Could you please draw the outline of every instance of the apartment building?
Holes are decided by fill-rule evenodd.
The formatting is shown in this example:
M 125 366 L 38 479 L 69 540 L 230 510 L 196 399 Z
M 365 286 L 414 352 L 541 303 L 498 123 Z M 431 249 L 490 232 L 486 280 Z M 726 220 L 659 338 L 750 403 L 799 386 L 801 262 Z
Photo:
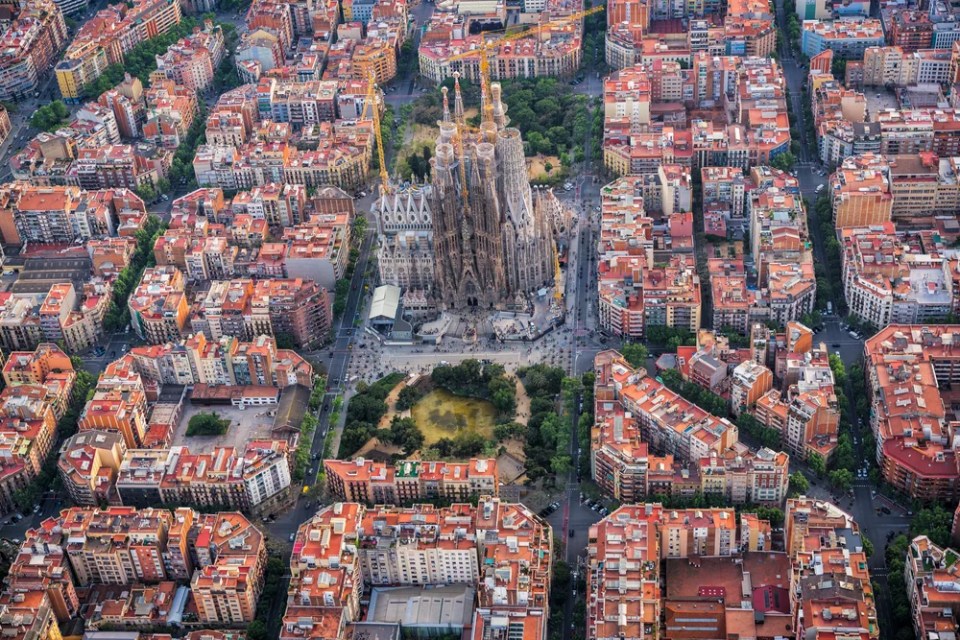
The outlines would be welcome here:
M 359 533 L 365 544 L 360 555 L 361 571 L 367 583 L 373 586 L 403 584 L 477 584 L 480 574 L 477 551 L 478 539 L 474 531 L 461 528 L 459 534 L 453 530 L 456 520 L 471 516 L 469 511 L 453 509 L 438 509 L 427 503 L 404 508 L 390 506 L 377 506 L 365 512 Z
M 276 336 L 287 335 L 299 346 L 314 344 L 327 338 L 332 321 L 332 306 L 327 290 L 319 287 L 314 280 L 291 279 L 213 281 L 207 293 L 192 309 L 189 320 L 193 332 L 200 332 L 214 341 L 225 335 L 250 340 L 260 335 Z
M 13 20 L 0 36 L 0 99 L 17 101 L 25 99 L 35 92 L 39 79 L 53 64 L 68 42 L 68 32 L 61 8 L 53 0 L 39 0 L 35 2 L 24 3 Z
M 203 334 L 195 334 L 186 339 L 169 344 L 132 348 L 128 354 L 116 362 L 133 371 L 134 375 L 156 384 L 227 386 L 233 387 L 248 385 L 272 386 L 280 388 L 295 384 L 313 387 L 313 367 L 293 350 L 277 349 L 274 338 L 262 335 L 249 342 L 239 341 L 227 335 L 216 341 L 208 341 Z
M 76 158 L 68 172 L 68 179 L 87 190 L 118 188 L 134 190 L 148 186 L 155 189 L 160 180 L 166 179 L 169 172 L 173 154 L 171 150 L 148 142 L 139 142 L 132 145 L 121 144 L 98 147 L 82 147 L 78 149 Z
M 801 21 L 810 20 L 824 20 L 832 17 L 832 4 L 823 0 L 804 0 L 797 4 L 797 15 Z
M 708 262 L 713 309 L 713 327 L 720 329 L 731 329 L 745 336 L 754 322 L 765 322 L 769 315 L 768 310 L 760 305 L 758 299 L 759 292 L 747 287 L 747 272 L 742 259 L 731 260 L 720 258 L 710 258 Z
M 654 238 L 653 221 L 645 211 L 645 194 L 652 190 L 662 193 L 657 184 L 643 177 L 633 176 L 617 180 L 602 189 L 598 274 L 601 326 L 607 331 L 616 335 L 640 337 L 647 327 L 662 326 L 697 331 L 701 323 L 700 283 L 691 256 L 679 251 L 655 260 L 655 247 L 685 247 L 692 243 L 692 217 L 687 213 L 677 213 L 666 216 L 667 226 Z
M 172 512 L 150 508 L 141 511 L 128 507 L 112 507 L 102 510 L 85 507 L 73 507 L 63 511 L 61 516 L 63 540 L 77 586 L 88 586 L 94 584 L 109 584 L 130 585 L 139 582 L 156 582 L 166 578 L 162 560 L 163 546 L 168 531 L 176 525 Z
M 624 129 L 610 128 L 604 137 L 604 164 L 611 173 L 617 176 L 640 175 L 651 175 L 656 176 L 660 165 L 678 163 L 687 167 L 692 166 L 696 147 L 690 130 L 668 126 L 661 126 L 653 130 L 634 132 Z M 724 130 L 719 136 L 726 135 Z
M 643 270 L 653 262 L 652 221 L 645 213 L 641 178 L 623 178 L 603 188 L 601 200 L 601 226 L 599 243 L 598 276 L 599 313 L 603 329 L 617 335 L 639 337 L 643 335 L 644 321 L 642 298 L 638 287 L 624 287 L 624 276 L 630 276 L 630 281 L 638 283 L 643 282 Z
M 5 239 L 16 241 L 25 241 L 46 244 L 72 242 L 76 236 L 74 223 L 83 200 L 83 192 L 77 187 L 50 187 L 42 188 L 32 187 L 25 183 L 18 182 L 10 184 L 9 199 L 5 198 L 4 206 L 0 214 L 6 226 L 3 233 Z
M 354 620 L 359 614 L 364 577 L 360 570 L 359 551 L 355 542 L 365 510 L 363 505 L 337 502 L 320 509 L 298 529 L 290 559 L 290 587 L 299 597 L 289 599 L 283 615 L 280 638 L 291 639 L 320 634 L 329 637 L 338 637 L 347 623 Z
M 37 302 L 34 296 L 5 293 L 0 295 L 0 346 L 7 350 L 14 351 L 35 349 L 42 341 L 42 335 L 39 324 L 39 316 L 35 312 L 37 308 Z
M 632 367 L 617 352 L 602 352 L 596 359 L 596 421 L 591 433 L 591 465 L 593 477 L 600 487 L 623 502 L 637 501 L 655 494 L 689 497 L 696 495 L 719 495 L 736 503 L 755 502 L 778 504 L 786 497 L 789 456 L 766 449 L 755 452 L 737 442 L 736 428 L 724 419 L 710 415 Z
M 946 629 L 953 628 L 957 623 L 956 610 L 960 600 L 960 579 L 957 575 L 957 552 L 950 548 L 940 547 L 934 543 L 925 534 L 912 539 L 906 555 L 904 574 L 912 615 L 914 629 L 918 638 L 931 639 Z
M 258 576 L 253 558 L 235 558 L 233 562 L 219 566 L 210 565 L 195 572 L 190 585 L 198 612 L 198 618 L 203 624 L 248 624 L 254 620 L 258 598 L 262 587 L 262 573 Z
M 22 386 L 6 389 L 0 396 L 0 491 L 0 511 L 6 513 L 16 508 L 15 498 L 17 491 L 24 488 L 39 475 L 56 438 L 56 420 L 51 406 L 44 398 L 46 393 L 43 387 Z
M 807 234 L 806 214 L 802 199 L 798 195 L 775 187 L 754 189 L 750 194 L 748 206 L 750 229 L 750 250 L 762 283 L 767 279 L 768 266 L 773 263 L 796 264 L 803 262 L 812 262 L 810 252 L 805 245 L 808 239 Z
M 55 68 L 58 85 L 63 99 L 69 102 L 77 102 L 83 98 L 87 85 L 97 79 L 110 64 L 122 64 L 125 55 L 139 43 L 167 32 L 181 21 L 181 5 L 179 0 L 140 0 L 131 6 L 119 4 L 107 6 L 80 27 L 62 59 Z
M 638 64 L 613 73 L 604 79 L 604 117 L 605 127 L 622 128 L 629 132 L 638 131 L 643 126 L 649 125 L 651 121 L 651 103 L 654 99 L 652 84 L 655 79 L 651 65 L 642 65 Z M 672 96 L 678 98 L 682 96 Z
M 244 504 L 246 496 L 245 487 L 239 480 L 237 470 L 238 458 L 235 450 L 228 447 L 215 449 L 208 454 L 204 453 L 193 454 L 182 448 L 174 447 L 171 451 L 168 463 L 160 483 L 160 498 L 164 503 L 177 504 L 197 502 L 198 504 L 234 508 L 249 508 L 250 504 Z M 121 479 L 130 474 L 121 467 Z M 124 486 L 118 481 L 118 492 Z
M 0 599 L 6 603 L 17 602 L 23 604 L 19 612 L 25 615 L 34 615 L 46 624 L 48 617 L 53 620 L 53 630 L 58 634 L 57 622 L 66 623 L 79 612 L 80 602 L 71 574 L 69 562 L 64 545 L 59 537 L 50 535 L 52 524 L 35 528 L 27 539 L 12 556 L 4 593 L 0 594 Z M 1 619 L 6 629 L 14 628 L 23 621 L 6 617 Z M 37 592 L 43 593 L 46 597 L 42 599 L 36 598 Z M 38 638 L 49 637 L 39 633 Z M 0 616 L 10 612 L 5 610 Z
M 78 422 L 78 428 L 81 432 L 91 430 L 102 430 L 121 434 L 127 448 L 136 448 L 142 446 L 147 428 L 147 397 L 145 389 L 138 379 L 130 380 L 108 375 L 109 369 L 99 378 L 93 397 L 86 403 Z
M 694 333 L 699 330 L 701 322 L 701 307 L 700 284 L 693 258 L 685 256 L 673 256 L 665 267 L 652 266 L 643 272 L 642 291 L 642 300 L 645 328 L 662 326 L 674 329 L 685 329 Z
M 773 262 L 767 265 L 766 274 L 765 303 L 769 312 L 768 319 L 778 326 L 784 326 L 789 322 L 798 320 L 814 310 L 816 295 L 816 281 L 813 263 L 810 259 L 798 264 Z
M 893 200 L 889 167 L 881 156 L 866 154 L 845 159 L 843 163 L 831 177 L 830 186 L 836 228 L 861 227 L 883 224 L 891 219 Z
M 889 34 L 888 38 L 892 46 L 900 47 L 904 52 L 911 53 L 923 49 L 928 49 L 932 47 L 933 24 L 928 13 L 921 11 L 902 10 L 893 12 L 889 17 Z
M 142 338 L 152 344 L 160 344 L 179 341 L 187 322 L 189 310 L 183 274 L 174 266 L 158 266 L 146 269 L 140 281 L 128 301 L 132 328 Z
M 122 435 L 116 432 L 94 430 L 79 432 L 64 442 L 58 464 L 59 475 L 72 501 L 80 506 L 95 506 L 99 504 L 105 504 L 114 497 L 113 487 L 127 448 Z
M 32 351 L 13 351 L 8 354 L 2 370 L 5 384 L 12 392 L 23 387 L 24 392 L 33 395 L 38 388 L 42 390 L 42 398 L 50 405 L 57 420 L 63 417 L 68 407 L 76 375 L 71 359 L 55 344 L 41 343 Z
M 268 29 L 275 33 L 279 39 L 281 51 L 285 53 L 291 49 L 296 35 L 294 28 L 292 11 L 289 5 L 275 2 L 261 2 L 256 6 L 254 11 L 249 12 L 246 20 L 248 29 L 252 32 L 258 29 Z
M 157 68 L 151 75 L 151 82 L 167 79 L 195 92 L 206 90 L 212 83 L 216 72 L 225 56 L 225 45 L 222 29 L 207 19 L 202 29 L 196 27 L 193 33 L 169 46 L 165 54 L 157 57 Z
M 790 605 L 790 557 L 764 548 L 769 538 L 770 523 L 745 512 L 738 545 L 738 530 L 733 512 L 727 509 L 669 510 L 656 502 L 621 507 L 590 528 L 587 552 L 587 606 L 586 637 L 590 640 L 615 637 L 648 638 L 662 637 L 687 638 L 722 636 L 732 633 L 760 637 L 788 634 L 794 621 Z
M 844 292 L 851 312 L 879 328 L 891 324 L 922 324 L 939 320 L 948 316 L 956 308 L 954 286 L 950 260 L 938 253 L 931 253 L 923 248 L 919 237 L 904 232 L 896 233 L 891 223 L 881 227 L 846 229 L 842 235 L 843 247 L 843 272 Z
M 278 226 L 285 229 L 308 222 L 306 211 L 307 205 L 307 190 L 303 185 L 294 184 L 269 183 L 237 194 L 231 202 L 231 207 L 236 214 L 245 213 L 250 215 L 255 219 L 261 219 L 271 226 Z
M 316 282 L 303 280 L 299 279 L 282 279 L 260 280 L 255 283 L 250 305 L 251 313 L 251 324 L 256 334 L 261 335 L 290 334 L 298 345 L 311 345 L 326 339 L 333 321 L 332 303 L 327 290 L 319 287 Z
M 291 483 L 290 468 L 290 446 L 284 440 L 256 440 L 247 443 L 242 452 L 232 447 L 215 447 L 208 453 L 191 453 L 187 446 L 177 446 L 167 449 L 131 449 L 124 455 L 116 481 L 116 491 L 123 504 L 141 507 L 151 504 L 163 504 L 176 505 L 185 503 L 236 509 L 261 511 L 264 507 L 282 502 Z
M 798 195 L 775 186 L 752 189 L 747 200 L 750 229 L 751 250 L 757 271 L 759 289 L 755 295 L 746 294 L 734 295 L 731 300 L 734 306 L 743 306 L 744 301 L 750 301 L 748 321 L 763 319 L 783 326 L 802 317 L 813 310 L 816 294 L 813 262 L 803 201 Z M 743 327 L 743 312 L 734 313 L 735 309 L 730 312 L 739 327 Z M 734 267 L 731 274 L 735 279 L 739 274 Z
M 322 200 L 315 200 L 313 208 L 318 214 L 311 216 L 311 221 L 284 229 L 282 240 L 288 242 L 288 252 L 286 262 L 287 272 L 292 277 L 311 279 L 329 291 L 335 290 L 336 282 L 345 276 L 349 260 L 352 217 L 350 213 L 322 214 L 318 210 L 332 201 L 339 199 L 338 195 L 347 195 L 341 190 L 330 186 L 329 191 Z
M 782 337 L 778 336 L 773 340 L 775 353 L 770 358 L 759 352 L 756 359 L 776 367 L 775 380 L 779 388 L 770 389 L 758 398 L 751 411 L 755 418 L 766 426 L 780 432 L 784 446 L 792 454 L 804 459 L 815 452 L 827 461 L 837 446 L 840 414 L 834 389 L 834 379 L 829 363 L 829 352 L 823 344 L 815 347 L 812 343 L 812 332 L 798 323 L 792 323 Z M 764 342 L 762 335 L 768 333 L 761 325 L 755 325 L 752 333 L 756 344 Z
M 811 106 L 815 127 L 825 121 L 843 121 L 851 123 L 860 123 L 866 121 L 867 111 L 867 102 L 864 94 L 847 88 L 842 85 L 828 73 L 817 73 L 811 76 Z
M 891 324 L 865 342 L 866 373 L 871 405 L 870 425 L 878 444 L 875 455 L 885 480 L 907 495 L 923 500 L 952 500 L 959 493 L 956 454 L 949 440 L 945 404 L 940 390 L 944 384 L 952 384 L 960 371 L 956 365 L 953 344 L 956 325 L 938 325 L 930 326 Z
M 853 18 L 837 20 L 804 20 L 802 24 L 801 48 L 805 56 L 813 57 L 829 49 L 840 58 L 861 60 L 867 47 L 882 47 L 885 43 L 884 31 L 880 20 L 871 18 Z
M 98 99 L 98 103 L 112 110 L 121 137 L 127 140 L 139 137 L 142 126 L 146 118 L 146 108 L 143 85 L 139 79 L 126 74 L 124 80 L 115 87 L 101 94 Z
M 753 407 L 760 397 L 770 390 L 773 386 L 773 373 L 765 366 L 748 360 L 739 364 L 733 369 L 730 393 L 730 399 L 732 411 L 736 415 Z
M 262 76 L 279 67 L 283 67 L 284 57 L 283 45 L 279 33 L 272 29 L 262 27 L 244 33 L 234 59 L 236 63 L 238 76 L 245 82 L 251 84 L 258 82 Z
M 495 459 L 473 459 L 465 462 L 401 461 L 394 465 L 357 458 L 351 461 L 343 461 L 330 459 L 324 461 L 328 489 L 337 499 L 370 505 L 379 504 L 411 504 L 419 500 L 445 498 L 455 502 L 466 501 L 473 497 L 481 495 L 497 496 L 499 492 L 499 478 Z
M 831 503 L 807 498 L 787 500 L 784 526 L 787 555 L 792 563 L 791 579 L 793 627 L 798 635 L 814 637 L 825 634 L 857 635 L 861 637 L 878 638 L 880 632 L 878 623 L 877 608 L 862 538 L 858 524 L 847 514 Z
M 881 146 L 881 131 L 879 123 L 873 122 L 857 122 L 851 123 L 844 120 L 824 120 L 817 125 L 819 154 L 821 161 L 828 165 L 839 166 L 848 157 L 870 153 L 879 154 Z
M 85 350 L 96 343 L 103 332 L 102 322 L 108 308 L 111 289 L 104 281 L 93 281 L 84 285 L 84 290 L 78 295 L 72 282 L 55 284 L 48 291 L 39 308 L 39 321 L 44 340 L 56 343 L 62 341 L 70 351 L 76 352 Z
M 925 49 L 910 51 L 898 46 L 869 47 L 864 51 L 863 70 L 863 86 L 886 86 L 907 87 L 920 84 L 942 84 L 951 81 L 950 71 L 954 55 L 949 52 L 933 49 Z
M 144 95 L 146 109 L 142 126 L 142 137 L 160 147 L 174 150 L 185 140 L 198 112 L 198 100 L 196 92 L 167 79 L 156 79 Z
M 59 636 L 59 628 L 52 604 L 50 595 L 41 590 L 11 589 L 0 595 L 0 623 L 15 638 L 27 637 L 48 638 L 55 638 Z
M 492 81 L 519 77 L 572 76 L 580 66 L 582 54 L 582 27 L 579 20 L 574 22 L 549 24 L 540 37 L 517 39 L 502 43 L 488 54 Z M 469 16 L 437 13 L 426 28 L 431 37 L 421 39 L 418 51 L 420 74 L 435 84 L 439 84 L 459 72 L 461 77 L 475 83 L 479 77 L 480 55 L 470 55 L 483 40 L 483 35 L 470 33 L 470 25 L 474 20 Z
M 552 531 L 548 524 L 522 505 L 502 502 L 499 498 L 483 496 L 477 506 L 458 504 L 443 508 L 424 505 L 402 508 L 383 506 L 368 509 L 357 503 L 339 501 L 318 511 L 296 534 L 291 562 L 291 586 L 301 596 L 288 601 L 280 637 L 289 640 L 304 634 L 339 634 L 345 624 L 358 618 L 362 584 L 425 585 L 441 583 L 465 584 L 476 587 L 476 604 L 471 625 L 483 638 L 505 633 L 542 640 L 546 635 L 546 620 L 549 614 L 548 598 L 553 558 Z
M 701 172 L 702 202 L 705 209 L 715 211 L 722 210 L 729 219 L 743 219 L 745 210 L 745 198 L 750 189 L 750 184 L 742 169 L 738 167 L 711 167 L 702 167 Z
M 190 585 L 200 621 L 209 624 L 226 625 L 249 624 L 254 618 L 258 599 L 262 590 L 267 553 L 263 534 L 238 512 L 222 512 L 212 516 L 201 516 L 201 530 L 196 540 L 198 567 L 193 574 Z
M 88 587 L 88 631 L 109 624 L 122 628 L 135 629 L 179 619 L 191 598 L 207 618 L 206 623 L 232 625 L 249 621 L 231 615 L 258 597 L 262 586 L 267 554 L 263 536 L 240 512 L 200 513 L 184 508 L 171 511 L 114 506 L 104 509 L 72 507 L 30 529 L 13 562 L 4 591 L 0 596 L 0 616 L 5 628 L 36 633 L 25 637 L 59 638 L 58 621 L 66 623 L 81 610 L 76 587 Z M 245 588 L 232 591 L 206 583 L 210 575 L 231 576 L 241 574 Z M 192 575 L 197 591 L 193 594 L 173 581 L 190 580 Z M 211 611 L 208 605 L 212 600 L 223 607 Z
M 647 504 L 642 506 L 622 507 L 590 528 L 587 551 L 589 572 L 587 580 L 587 618 L 586 639 L 591 640 L 629 635 L 634 638 L 655 638 L 661 624 L 660 577 L 661 543 L 657 525 L 663 512 L 660 505 Z M 608 585 L 618 584 L 625 579 L 624 588 L 608 588 Z
M 935 146 L 934 122 L 931 111 L 926 109 L 901 110 L 887 109 L 879 111 L 872 119 L 880 124 L 881 140 L 880 153 L 886 155 L 904 154 L 911 155 L 934 150 Z
M 299 184 L 310 188 L 332 185 L 351 191 L 361 187 L 370 161 L 372 150 L 372 128 L 366 121 L 358 123 L 345 123 L 335 124 L 324 122 L 314 129 L 316 144 L 314 148 L 300 150 L 284 141 L 266 142 L 260 140 L 249 142 L 238 148 L 205 144 L 199 147 L 193 162 L 199 185 L 229 190 L 248 189 L 273 182 Z

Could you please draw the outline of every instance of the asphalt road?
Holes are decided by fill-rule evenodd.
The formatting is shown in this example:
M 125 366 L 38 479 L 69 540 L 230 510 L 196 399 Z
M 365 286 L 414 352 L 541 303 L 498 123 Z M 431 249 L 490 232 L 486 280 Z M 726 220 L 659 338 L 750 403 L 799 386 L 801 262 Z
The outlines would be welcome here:
M 835 502 L 848 511 L 860 526 L 862 532 L 874 545 L 874 553 L 868 560 L 872 580 L 879 583 L 879 588 L 875 590 L 881 635 L 885 640 L 891 636 L 890 603 L 886 581 L 885 546 L 888 535 L 904 533 L 909 529 L 910 518 L 904 507 L 877 495 L 869 480 L 857 478 L 851 495 Z M 827 343 L 833 353 L 839 354 L 847 368 L 860 360 L 863 354 L 863 342 L 842 331 L 839 320 L 829 320 L 824 323 L 824 330 L 815 337 Z M 801 134 L 801 153 L 795 173 L 799 179 L 802 195 L 811 201 L 815 200 L 817 187 L 828 180 L 818 173 L 820 162 L 817 148 Z M 801 98 L 807 72 L 798 65 L 783 37 L 780 57 L 790 95 L 791 107 L 798 120 L 798 128 L 804 132 Z M 818 224 L 809 224 L 809 231 L 813 245 L 815 259 L 823 265 L 826 261 L 824 247 L 826 238 L 822 237 Z M 857 458 L 868 464 L 874 457 L 874 452 L 865 450 L 859 437 L 854 444 Z M 781 32 L 785 33 L 786 18 L 782 0 L 776 0 L 776 13 Z M 856 416 L 855 401 L 850 402 L 854 424 L 866 416 Z M 892 512 L 886 515 L 876 509 L 885 506 Z M 841 288 L 836 286 L 834 296 L 843 296 Z M 835 308 L 839 300 L 834 299 Z

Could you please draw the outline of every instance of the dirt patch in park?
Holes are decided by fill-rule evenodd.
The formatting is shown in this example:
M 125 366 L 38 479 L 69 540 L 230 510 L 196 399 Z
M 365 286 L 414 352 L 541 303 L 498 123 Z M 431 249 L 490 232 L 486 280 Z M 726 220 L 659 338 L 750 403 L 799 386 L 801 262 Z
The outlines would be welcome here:
M 539 155 L 527 159 L 528 169 L 528 177 L 532 180 L 542 179 L 545 176 L 551 179 L 559 176 L 562 170 L 562 166 L 560 160 L 557 156 L 548 156 Z M 545 165 L 549 163 L 552 169 L 548 172 Z

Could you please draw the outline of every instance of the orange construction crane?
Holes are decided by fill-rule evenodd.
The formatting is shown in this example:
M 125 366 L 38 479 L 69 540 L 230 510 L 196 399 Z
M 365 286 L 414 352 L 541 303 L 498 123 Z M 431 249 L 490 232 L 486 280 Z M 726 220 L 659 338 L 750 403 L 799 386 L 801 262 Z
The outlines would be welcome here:
M 604 10 L 605 6 L 601 5 L 541 24 L 534 25 L 529 28 L 502 34 L 498 37 L 487 40 L 481 45 L 476 48 L 448 57 L 446 61 L 450 62 L 479 56 L 479 68 L 481 95 L 481 106 L 482 122 L 489 122 L 493 120 L 493 106 L 490 100 L 491 93 L 490 88 L 491 77 L 490 70 L 489 53 L 502 43 L 520 39 L 534 35 L 538 37 L 546 30 L 576 21 Z
M 367 109 L 371 108 L 374 132 L 379 164 L 379 171 L 382 189 L 384 193 L 389 192 L 389 177 L 385 162 L 381 129 L 379 100 L 377 94 L 377 85 L 375 72 L 371 70 L 369 76 L 368 89 L 363 108 L 360 120 L 365 120 L 367 117 Z

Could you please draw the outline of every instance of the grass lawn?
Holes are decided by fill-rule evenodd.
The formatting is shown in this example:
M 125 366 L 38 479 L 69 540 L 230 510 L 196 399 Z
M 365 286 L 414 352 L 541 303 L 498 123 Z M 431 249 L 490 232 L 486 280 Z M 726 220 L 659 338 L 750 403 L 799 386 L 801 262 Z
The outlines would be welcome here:
M 496 410 L 490 402 L 473 398 L 458 397 L 442 389 L 435 389 L 423 397 L 411 410 L 411 414 L 425 438 L 425 444 L 428 446 L 443 438 L 452 438 L 459 432 L 463 430 L 477 431 L 486 438 L 492 438 L 496 417 Z

